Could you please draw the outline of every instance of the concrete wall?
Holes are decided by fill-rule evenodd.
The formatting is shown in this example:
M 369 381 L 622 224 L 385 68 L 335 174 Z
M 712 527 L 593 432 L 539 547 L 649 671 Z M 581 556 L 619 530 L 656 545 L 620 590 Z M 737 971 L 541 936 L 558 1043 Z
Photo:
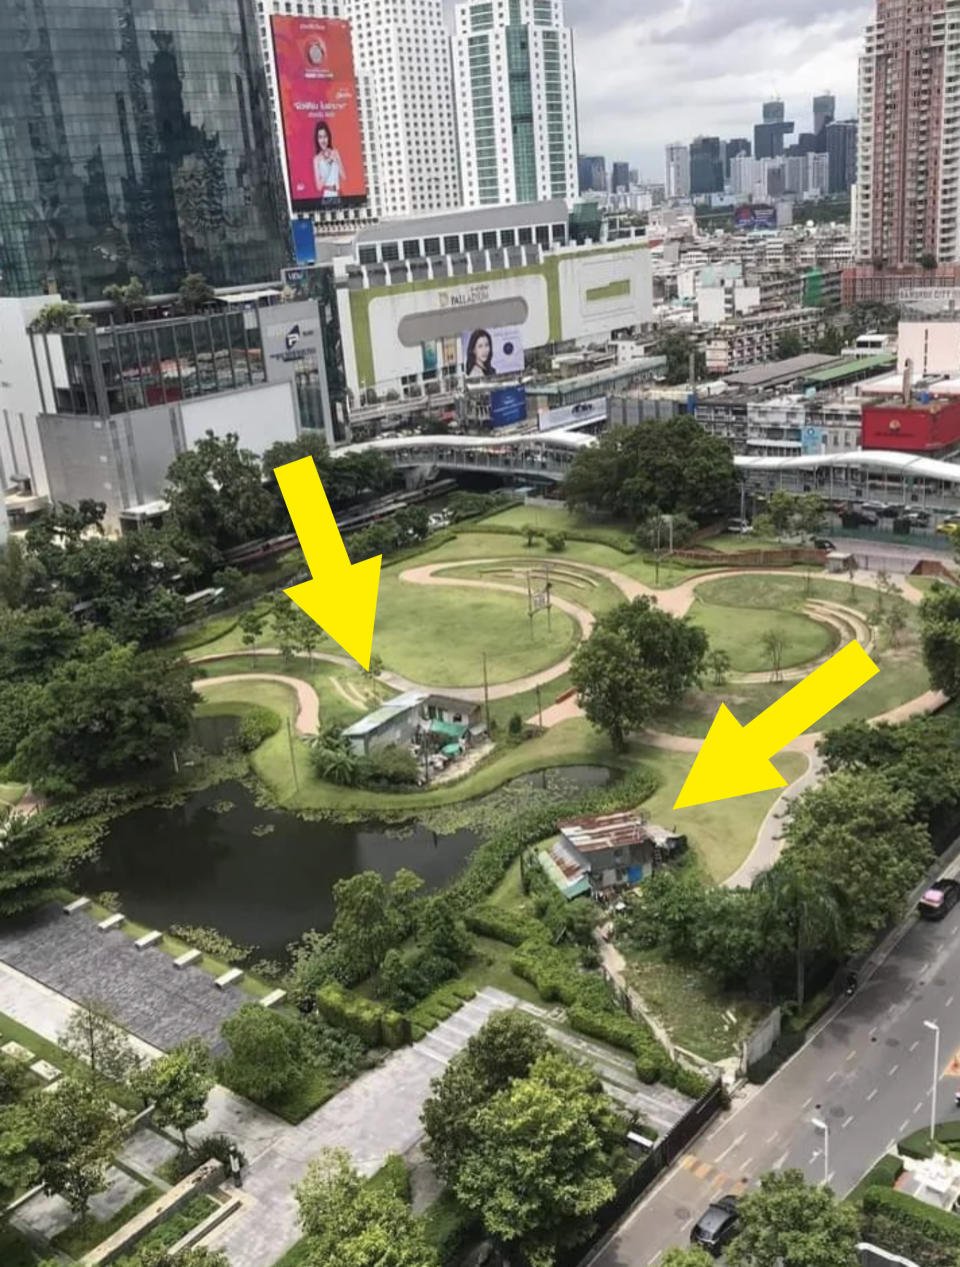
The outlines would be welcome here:
M 27 327 L 40 309 L 58 297 L 45 295 L 27 298 L 0 298 L 0 489 L 9 488 L 13 474 L 30 476 L 35 494 L 47 494 L 48 488 L 36 418 L 42 406 Z M 47 336 L 54 375 L 62 376 L 63 363 L 59 336 Z M 46 391 L 49 387 L 49 371 L 44 357 L 38 362 Z
M 238 434 L 241 446 L 261 455 L 274 441 L 295 439 L 298 431 L 294 384 L 288 381 L 185 402 L 181 405 L 183 436 L 186 446 L 190 447 L 210 429 L 219 437 L 231 432 Z
M 927 374 L 942 373 L 954 375 L 960 370 L 960 321 L 904 321 L 899 324 L 898 343 L 898 370 L 902 372 L 908 359 L 912 360 L 916 378 Z
M 561 320 L 561 338 L 578 339 L 608 336 L 614 329 L 650 323 L 653 318 L 651 261 L 649 249 L 639 246 L 634 250 L 620 249 L 606 254 L 561 256 L 558 269 L 559 277 Z

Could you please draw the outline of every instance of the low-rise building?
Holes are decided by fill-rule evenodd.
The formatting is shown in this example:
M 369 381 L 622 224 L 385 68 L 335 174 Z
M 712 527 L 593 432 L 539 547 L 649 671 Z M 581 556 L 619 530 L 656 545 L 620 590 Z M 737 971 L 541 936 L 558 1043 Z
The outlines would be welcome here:
M 599 899 L 640 883 L 661 863 L 686 846 L 686 838 L 644 821 L 642 815 L 627 811 L 567 820 L 559 824 L 560 837 L 553 846 L 539 855 L 544 870 L 566 898 L 573 898 L 585 892 Z
M 480 704 L 457 697 L 412 690 L 397 695 L 341 732 L 356 754 L 365 755 L 389 745 L 411 745 L 428 732 L 446 741 L 458 741 L 482 728 Z
M 823 315 L 820 309 L 813 308 L 790 308 L 781 310 L 759 311 L 722 323 L 712 331 L 706 343 L 707 373 L 723 375 L 738 369 L 775 360 L 781 339 L 787 336 L 796 336 L 804 349 L 811 349 L 823 333 Z

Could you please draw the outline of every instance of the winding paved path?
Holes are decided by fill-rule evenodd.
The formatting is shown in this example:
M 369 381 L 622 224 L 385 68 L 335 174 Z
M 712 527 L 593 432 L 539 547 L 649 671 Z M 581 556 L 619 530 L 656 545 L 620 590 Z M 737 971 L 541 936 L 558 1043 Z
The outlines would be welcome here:
M 785 750 L 806 756 L 807 768 L 774 803 L 759 830 L 753 850 L 725 884 L 730 887 L 745 886 L 776 861 L 781 849 L 779 825 L 794 798 L 818 780 L 823 767 L 816 754 L 820 733 L 799 735 Z M 646 595 L 672 615 L 683 617 L 694 603 L 698 586 L 714 580 L 769 575 L 797 579 L 796 571 L 777 569 L 721 570 L 703 573 L 669 590 L 655 590 L 617 570 L 575 561 L 569 566 L 607 579 L 630 600 Z M 527 597 L 527 589 L 501 582 L 479 580 L 440 573 L 505 563 L 503 556 L 429 564 L 403 571 L 399 578 L 406 583 L 486 589 Z M 320 707 L 316 689 L 300 679 L 278 674 L 232 674 L 197 681 L 197 688 L 256 679 L 284 684 L 296 693 L 298 709 L 295 729 L 301 736 L 310 737 L 318 730 Z M 810 600 L 808 615 L 858 635 L 866 647 L 874 634 L 858 612 L 833 601 Z M 557 679 L 568 671 L 573 656 L 568 656 L 554 666 L 521 678 L 489 687 L 489 699 L 496 700 L 527 692 Z M 378 678 L 399 691 L 417 690 L 433 694 L 451 694 L 477 703 L 484 700 L 484 687 L 458 687 L 418 683 L 385 669 Z M 935 711 L 947 701 L 943 693 L 930 691 L 872 719 L 873 723 L 902 721 Z M 645 730 L 638 736 L 643 744 L 675 753 L 696 754 L 703 741 L 698 738 Z M 543 709 L 542 718 L 545 730 L 583 715 L 574 696 Z M 552 604 L 576 620 L 584 637 L 588 637 L 596 622 L 593 612 L 569 600 L 555 597 Z M 359 667 L 351 657 L 319 652 L 315 658 L 350 669 Z M 921 603 L 924 594 L 902 577 L 900 592 L 913 606 Z M 784 681 L 800 680 L 819 662 L 784 671 Z M 876 575 L 858 572 L 856 586 L 879 589 Z M 769 681 L 768 672 L 733 675 L 734 682 Z M 197 657 L 194 664 L 236 658 L 237 651 Z M 849 577 L 821 573 L 816 579 L 850 587 Z M 260 649 L 249 654 L 276 657 L 281 653 L 275 649 Z M 539 715 L 528 719 L 529 725 L 539 724 Z

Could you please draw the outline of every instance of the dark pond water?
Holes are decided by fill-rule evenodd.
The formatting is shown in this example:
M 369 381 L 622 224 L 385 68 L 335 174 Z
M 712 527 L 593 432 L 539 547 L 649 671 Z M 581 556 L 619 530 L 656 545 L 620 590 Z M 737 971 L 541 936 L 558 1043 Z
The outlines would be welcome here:
M 401 826 L 305 821 L 289 813 L 259 808 L 244 785 L 231 782 L 198 793 L 178 808 L 137 810 L 114 821 L 101 846 L 99 857 L 79 872 L 79 888 L 90 895 L 108 890 L 120 894 L 122 911 L 138 922 L 163 929 L 174 923 L 215 927 L 238 943 L 257 946 L 262 955 L 282 959 L 286 946 L 310 928 L 328 929 L 333 917 L 332 888 L 337 880 L 368 869 L 390 878 L 403 866 L 416 872 L 430 889 L 441 887 L 456 875 L 480 837 L 468 829 L 441 836 L 420 824 Z M 599 785 L 608 782 L 612 773 L 603 767 L 569 767 L 560 772 L 566 784 Z M 541 774 L 524 776 L 516 781 L 543 787 Z

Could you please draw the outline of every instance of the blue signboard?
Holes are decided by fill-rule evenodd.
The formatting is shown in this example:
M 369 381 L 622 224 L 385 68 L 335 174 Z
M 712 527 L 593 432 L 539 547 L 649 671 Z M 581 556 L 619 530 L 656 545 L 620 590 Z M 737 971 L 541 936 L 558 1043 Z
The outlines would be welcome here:
M 301 265 L 312 264 L 316 263 L 316 252 L 313 221 L 309 219 L 294 219 L 291 223 L 296 264 Z
M 527 416 L 527 399 L 525 387 L 509 387 L 492 390 L 490 394 L 491 416 L 491 426 L 500 427 L 516 424 L 525 421 Z

